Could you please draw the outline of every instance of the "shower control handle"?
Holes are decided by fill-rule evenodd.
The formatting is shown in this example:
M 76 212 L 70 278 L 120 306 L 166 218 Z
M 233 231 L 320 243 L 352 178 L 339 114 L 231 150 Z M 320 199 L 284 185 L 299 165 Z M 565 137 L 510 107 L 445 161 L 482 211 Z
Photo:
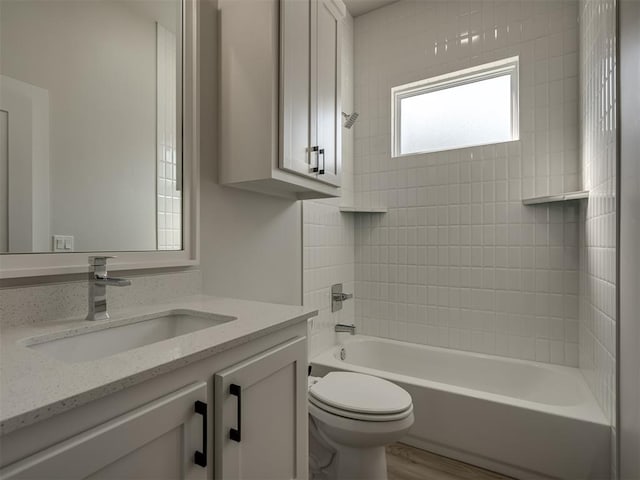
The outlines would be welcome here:
M 354 298 L 353 297 L 353 294 L 337 293 L 336 293 L 332 295 L 332 298 L 339 301 L 343 301 Z
M 336 312 L 342 309 L 342 305 L 344 301 L 353 298 L 353 294 L 343 292 L 343 284 L 332 284 L 331 291 L 331 311 Z

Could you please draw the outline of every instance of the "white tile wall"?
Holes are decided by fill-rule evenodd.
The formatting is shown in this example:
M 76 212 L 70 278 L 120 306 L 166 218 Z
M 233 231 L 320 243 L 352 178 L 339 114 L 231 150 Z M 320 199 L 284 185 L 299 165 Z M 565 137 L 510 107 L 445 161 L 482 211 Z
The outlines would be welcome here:
M 339 205 L 352 205 L 354 200 L 353 177 L 353 128 L 349 130 L 342 128 L 342 198 L 326 200 L 308 200 L 303 202 L 303 279 L 304 305 L 319 309 L 319 316 L 313 319 L 310 339 L 309 352 L 310 358 L 334 344 L 337 338 L 332 327 L 337 323 L 354 323 L 354 301 L 345 301 L 341 312 L 331 313 L 330 304 L 330 289 L 332 284 L 343 283 L 345 292 L 353 292 L 354 288 L 355 257 L 354 250 L 354 214 L 344 214 L 339 211 Z M 354 105 L 353 96 L 353 19 L 348 13 L 344 23 L 342 69 L 342 107 L 345 112 L 352 113 Z
M 583 184 L 590 192 L 589 202 L 583 206 L 580 225 L 580 366 L 592 390 L 610 421 L 615 425 L 616 289 L 616 74 L 616 0 L 580 0 L 580 48 L 582 143 Z
M 303 274 L 304 306 L 319 309 L 319 315 L 313 319 L 309 350 L 312 357 L 334 344 L 336 339 L 333 328 L 336 323 L 354 323 L 354 301 L 344 301 L 342 310 L 331 314 L 330 303 L 330 289 L 332 284 L 343 283 L 345 292 L 353 292 L 355 267 L 354 252 L 354 227 L 353 216 L 349 214 L 341 214 L 334 201 L 305 201 L 303 207 L 304 223 L 303 240 L 304 244 L 303 257 L 304 270 Z
M 356 129 L 356 185 L 358 199 L 366 203 L 384 203 L 386 195 L 379 173 L 397 169 L 389 163 L 390 130 L 390 89 L 395 86 L 515 55 L 520 55 L 520 141 L 518 151 L 522 159 L 520 192 L 524 197 L 575 190 L 578 186 L 578 80 L 577 1 L 552 0 L 456 1 L 443 2 L 416 0 L 405 0 L 357 18 L 355 23 L 356 107 L 364 115 Z M 421 164 L 423 159 L 416 156 L 415 165 Z
M 523 207 L 523 197 L 578 189 L 578 1 L 457 1 L 439 2 L 404 0 L 355 19 L 355 53 L 356 109 L 362 114 L 356 127 L 355 156 L 355 187 L 357 203 L 389 206 L 389 214 L 363 216 L 356 219 L 356 323 L 363 333 L 422 343 L 574 366 L 578 366 L 578 205 Z M 390 87 L 516 55 L 520 55 L 520 81 L 521 141 L 399 158 L 390 158 Z

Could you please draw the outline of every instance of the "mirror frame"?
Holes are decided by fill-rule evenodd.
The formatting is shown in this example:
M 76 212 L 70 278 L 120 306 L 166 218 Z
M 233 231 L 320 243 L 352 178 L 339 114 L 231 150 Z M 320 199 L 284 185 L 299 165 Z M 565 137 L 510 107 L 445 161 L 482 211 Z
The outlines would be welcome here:
M 182 140 L 183 160 L 183 249 L 179 251 L 144 251 L 140 252 L 122 251 L 111 251 L 59 253 L 7 254 L 0 255 L 0 279 L 5 279 L 83 273 L 88 272 L 88 256 L 93 255 L 106 255 L 118 257 L 109 262 L 109 270 L 134 270 L 179 267 L 190 267 L 199 265 L 199 140 L 200 136 L 199 111 L 199 53 L 198 49 L 199 21 L 199 0 L 183 0 L 183 70 L 182 74 L 183 96 L 183 136 Z

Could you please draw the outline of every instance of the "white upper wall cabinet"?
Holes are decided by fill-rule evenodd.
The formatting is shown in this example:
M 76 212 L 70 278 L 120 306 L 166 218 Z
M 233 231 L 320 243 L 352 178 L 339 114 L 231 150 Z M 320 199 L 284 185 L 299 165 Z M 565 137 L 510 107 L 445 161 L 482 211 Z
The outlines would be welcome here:
M 221 0 L 219 4 L 221 25 L 220 112 L 220 183 L 268 194 L 301 199 L 339 196 L 341 161 L 341 102 L 340 97 L 342 20 L 346 12 L 341 0 Z

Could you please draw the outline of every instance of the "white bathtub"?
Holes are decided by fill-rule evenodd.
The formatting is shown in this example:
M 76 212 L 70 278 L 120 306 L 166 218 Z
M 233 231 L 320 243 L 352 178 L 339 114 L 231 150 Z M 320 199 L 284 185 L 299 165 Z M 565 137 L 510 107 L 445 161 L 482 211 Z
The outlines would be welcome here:
M 400 385 L 410 393 L 414 401 L 415 424 L 403 442 L 522 479 L 526 478 L 603 479 L 608 477 L 611 429 L 578 369 L 426 346 L 378 338 L 356 335 L 341 344 L 319 355 L 312 360 L 314 375 L 323 375 L 332 370 L 346 370 L 378 375 Z

